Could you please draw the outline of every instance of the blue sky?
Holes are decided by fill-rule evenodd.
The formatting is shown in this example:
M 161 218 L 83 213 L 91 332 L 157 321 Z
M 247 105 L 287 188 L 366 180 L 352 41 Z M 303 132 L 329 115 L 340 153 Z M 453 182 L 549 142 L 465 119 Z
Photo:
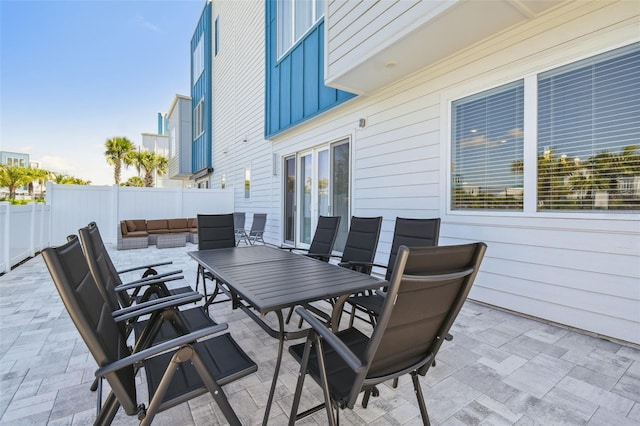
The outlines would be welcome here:
M 69 1 L 22 1 L 0 0 L 0 150 L 30 153 L 31 161 L 39 161 L 43 168 L 60 173 L 65 173 L 103 185 L 113 185 L 113 168 L 107 164 L 104 155 L 104 142 L 112 136 L 127 136 L 135 145 L 142 145 L 141 133 L 155 133 L 157 129 L 157 112 L 168 112 L 175 94 L 190 95 L 190 40 L 206 0 L 152 1 L 89 0 Z M 133 175 L 135 170 L 128 170 L 125 177 Z

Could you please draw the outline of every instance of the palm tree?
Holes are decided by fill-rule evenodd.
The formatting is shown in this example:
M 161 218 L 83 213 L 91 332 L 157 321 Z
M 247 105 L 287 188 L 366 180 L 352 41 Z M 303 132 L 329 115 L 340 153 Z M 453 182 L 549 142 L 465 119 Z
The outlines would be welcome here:
M 168 169 L 168 159 L 153 152 L 147 151 L 134 153 L 134 164 L 139 170 L 143 170 L 145 175 L 144 178 L 145 187 L 154 187 L 154 172 L 161 176 L 167 173 Z
M 121 186 L 136 187 L 144 187 L 145 185 L 143 179 L 138 176 L 133 176 L 128 179 L 125 183 L 121 184 Z
M 129 139 L 125 137 L 114 137 L 107 140 L 105 144 L 106 149 L 105 154 L 108 163 L 114 166 L 114 177 L 116 186 L 120 184 L 122 164 L 126 167 L 133 163 L 133 156 L 135 153 L 135 147 Z
M 9 199 L 11 200 L 15 199 L 16 188 L 22 186 L 27 185 L 31 182 L 31 178 L 28 168 L 16 166 L 0 165 L 0 187 L 9 187 Z
M 51 172 L 47 170 L 38 168 L 32 168 L 31 171 L 31 175 L 33 180 L 38 182 L 40 189 L 40 199 L 44 198 L 44 187 L 51 176 Z

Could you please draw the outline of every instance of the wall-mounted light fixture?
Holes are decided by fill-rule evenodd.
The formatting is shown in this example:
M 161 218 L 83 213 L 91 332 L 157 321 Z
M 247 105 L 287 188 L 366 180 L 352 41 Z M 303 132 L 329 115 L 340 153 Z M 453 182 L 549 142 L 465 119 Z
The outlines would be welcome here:
M 364 118 L 360 118 L 358 124 L 359 128 L 364 128 L 366 125 L 366 119 Z

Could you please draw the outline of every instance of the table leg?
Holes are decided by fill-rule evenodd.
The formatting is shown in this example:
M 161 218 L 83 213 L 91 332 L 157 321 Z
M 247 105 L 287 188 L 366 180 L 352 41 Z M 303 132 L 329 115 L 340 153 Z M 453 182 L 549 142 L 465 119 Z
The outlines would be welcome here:
M 263 420 L 263 426 L 266 426 L 268 421 L 270 411 L 273 400 L 281 363 L 283 354 L 284 342 L 285 338 L 284 321 L 281 309 L 274 312 L 277 316 L 279 325 L 279 334 L 278 338 L 279 342 L 278 347 L 278 354 L 272 382 Z

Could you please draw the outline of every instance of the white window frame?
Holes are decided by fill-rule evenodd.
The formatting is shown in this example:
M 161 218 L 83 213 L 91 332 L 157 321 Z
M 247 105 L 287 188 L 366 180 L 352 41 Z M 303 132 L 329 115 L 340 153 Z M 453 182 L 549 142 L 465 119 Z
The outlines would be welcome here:
M 326 4 L 327 0 L 291 0 L 287 4 L 291 4 L 291 11 L 290 16 L 291 20 L 286 29 L 282 25 L 280 11 L 281 10 L 280 6 L 285 3 L 277 0 L 276 11 L 276 43 L 277 59 L 279 60 L 285 56 L 297 45 L 299 41 L 303 39 L 325 14 Z M 296 38 L 295 32 L 296 10 L 296 3 L 301 2 L 299 1 L 311 2 L 311 22 L 307 29 L 302 32 L 300 36 Z M 290 45 L 281 47 L 281 31 L 285 30 L 289 30 L 291 42 Z M 322 7 L 322 11 L 318 11 L 319 2 Z
M 492 81 L 485 81 L 485 85 L 479 85 L 474 81 L 454 87 L 442 93 L 440 98 L 441 154 L 441 190 L 446 196 L 440 198 L 440 211 L 447 215 L 456 216 L 527 217 L 610 219 L 625 220 L 638 214 L 637 210 L 622 211 L 574 210 L 538 210 L 537 203 L 538 110 L 537 102 L 538 76 L 542 73 L 606 53 L 637 42 L 636 41 L 609 46 L 603 49 L 575 56 L 527 73 L 511 74 L 508 79 L 498 77 Z M 453 102 L 460 99 L 511 83 L 518 80 L 524 80 L 524 138 L 523 157 L 525 172 L 523 179 L 524 198 L 523 203 L 523 210 L 452 209 L 452 142 Z
M 196 106 L 193 111 L 193 118 L 194 128 L 193 126 L 194 139 L 200 137 L 204 132 L 205 127 L 204 125 L 205 121 L 204 112 L 204 98 L 199 101 L 199 102 Z

